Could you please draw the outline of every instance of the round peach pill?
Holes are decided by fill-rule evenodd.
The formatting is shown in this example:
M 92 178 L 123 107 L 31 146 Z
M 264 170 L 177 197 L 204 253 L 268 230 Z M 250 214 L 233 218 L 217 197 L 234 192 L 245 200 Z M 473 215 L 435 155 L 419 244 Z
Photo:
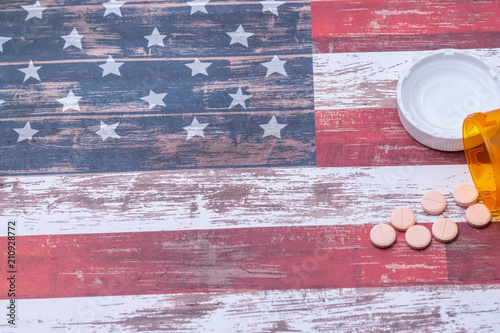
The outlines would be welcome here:
M 396 239 L 396 232 L 394 228 L 388 224 L 378 224 L 373 227 L 370 232 L 370 239 L 373 245 L 379 248 L 387 248 L 391 246 L 395 243 Z
M 483 204 L 478 203 L 471 206 L 467 208 L 466 213 L 466 218 L 468 223 L 473 227 L 478 228 L 482 228 L 488 225 L 491 219 L 492 215 L 488 208 Z
M 454 192 L 453 194 L 454 200 L 458 205 L 464 207 L 468 207 L 476 203 L 477 203 L 479 197 L 479 193 L 475 186 L 469 185 L 460 185 L 462 186 L 457 187 Z
M 448 218 L 442 218 L 434 222 L 432 226 L 432 234 L 436 240 L 440 242 L 447 243 L 455 240 L 458 235 L 458 227 L 456 223 L 452 220 Z
M 391 225 L 398 231 L 406 231 L 410 227 L 415 224 L 416 218 L 414 212 L 410 209 L 406 207 L 398 207 L 391 213 L 390 220 Z
M 439 215 L 445 210 L 446 206 L 446 198 L 441 192 L 437 191 L 429 191 L 424 194 L 422 198 L 421 203 L 423 210 L 427 213 L 431 215 Z
M 421 250 L 426 248 L 430 245 L 431 241 L 431 232 L 425 226 L 419 225 L 414 225 L 407 230 L 405 234 L 405 239 L 408 246 L 413 249 L 417 250 Z

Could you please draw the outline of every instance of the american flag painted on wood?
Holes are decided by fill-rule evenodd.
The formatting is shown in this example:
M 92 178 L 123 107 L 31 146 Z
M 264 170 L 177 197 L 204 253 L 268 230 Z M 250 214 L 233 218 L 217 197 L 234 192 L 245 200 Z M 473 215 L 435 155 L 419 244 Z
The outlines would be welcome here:
M 247 1 L 211 3 L 199 2 L 122 2 L 76 1 L 68 4 L 44 2 L 40 16 L 25 21 L 26 11 L 17 2 L 2 6 L 2 34 L 13 39 L 5 43 L 1 61 L 2 99 L 6 101 L 2 107 L 1 171 L 5 174 L 21 173 L 108 172 L 206 167 L 226 167 L 315 165 L 315 147 L 311 35 L 309 3 L 304 1 L 289 3 L 284 10 L 271 4 L 265 6 Z M 24 129 L 29 121 L 29 129 L 19 134 L 15 129 Z M 31 36 L 23 36 L 24 29 L 30 29 Z
M 447 47 L 470 49 L 500 68 L 500 8 L 498 2 L 440 1 L 165 1 L 45 0 L 0 2 L 0 214 L 2 221 L 0 303 L 5 312 L 9 302 L 7 272 L 7 221 L 16 221 L 16 281 L 17 327 L 1 320 L 1 332 L 344 332 L 363 331 L 438 332 L 496 332 L 500 326 L 500 223 L 478 230 L 467 225 L 463 208 L 454 205 L 451 193 L 458 185 L 471 182 L 463 154 L 433 151 L 415 142 L 404 130 L 397 117 L 395 90 L 400 71 L 422 52 Z M 386 222 L 394 206 L 409 206 L 415 210 L 418 222 L 428 227 L 436 219 L 419 210 L 420 195 L 431 189 L 442 190 L 449 202 L 445 215 L 459 223 L 459 239 L 446 245 L 434 241 L 424 252 L 408 249 L 400 232 L 394 247 L 385 251 L 373 247 L 367 237 L 373 224 Z

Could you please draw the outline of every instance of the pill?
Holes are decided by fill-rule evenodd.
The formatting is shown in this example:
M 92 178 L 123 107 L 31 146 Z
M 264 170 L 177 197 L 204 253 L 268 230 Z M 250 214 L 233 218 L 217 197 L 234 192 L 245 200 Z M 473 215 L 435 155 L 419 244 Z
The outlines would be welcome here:
M 397 230 L 402 231 L 406 231 L 410 227 L 415 224 L 416 219 L 414 212 L 410 209 L 406 207 L 398 207 L 391 213 L 390 220 L 391 225 Z
M 373 227 L 370 232 L 370 239 L 373 245 L 379 248 L 387 248 L 391 246 L 395 243 L 396 239 L 396 232 L 394 228 L 388 224 L 378 224 Z
M 457 187 L 453 193 L 453 196 L 455 201 L 459 206 L 468 207 L 472 205 L 473 204 L 477 203 L 479 197 L 479 193 L 477 189 L 472 185 L 462 185 L 458 187 Z
M 430 245 L 431 241 L 431 232 L 425 226 L 419 225 L 414 225 L 407 230 L 405 234 L 405 239 L 408 246 L 413 249 L 418 250 L 425 249 Z
M 446 206 L 446 199 L 442 193 L 437 191 L 429 191 L 423 195 L 421 202 L 422 207 L 425 212 L 431 215 L 439 215 L 445 210 Z
M 458 234 L 458 227 L 456 223 L 452 220 L 448 218 L 441 218 L 434 222 L 432 226 L 432 234 L 436 240 L 445 243 L 455 240 Z
M 492 215 L 488 208 L 483 204 L 478 203 L 471 206 L 467 208 L 466 213 L 466 218 L 469 224 L 470 225 L 476 228 L 482 228 L 488 225 L 491 219 Z

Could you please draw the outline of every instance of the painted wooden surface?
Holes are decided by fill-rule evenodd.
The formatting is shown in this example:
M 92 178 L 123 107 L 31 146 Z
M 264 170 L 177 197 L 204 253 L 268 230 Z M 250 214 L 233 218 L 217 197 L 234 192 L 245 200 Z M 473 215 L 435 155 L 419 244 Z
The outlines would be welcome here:
M 26 312 L 24 319 L 27 331 L 48 332 L 69 332 L 73 333 L 90 332 L 104 333 L 113 332 L 325 332 L 354 332 L 358 331 L 373 332 L 496 332 L 500 324 L 500 317 L 492 314 L 498 313 L 500 305 L 499 284 L 485 285 L 389 287 L 383 288 L 344 288 L 323 290 L 313 289 L 258 291 L 249 291 L 152 295 L 114 296 L 26 300 L 20 300 L 20 305 Z M 0 327 L 4 333 L 16 332 L 2 323 Z
M 264 290 L 317 288 L 324 289 L 362 287 L 380 287 L 431 284 L 495 284 L 500 278 L 500 257 L 493 255 L 500 235 L 500 222 L 481 230 L 474 229 L 466 223 L 459 223 L 459 239 L 448 245 L 435 241 L 424 252 L 416 252 L 406 245 L 403 233 L 398 233 L 397 244 L 387 250 L 375 249 L 368 238 L 372 225 L 262 228 L 183 231 L 69 235 L 17 236 L 17 269 L 24 278 L 17 282 L 17 298 L 49 298 L 115 295 L 134 295 L 197 292 L 213 292 L 221 290 Z M 7 290 L 10 282 L 5 278 L 0 287 Z M 430 229 L 431 223 L 419 223 Z M 7 248 L 5 237 L 0 245 Z M 468 257 L 462 258 L 465 250 Z
M 195 21 L 184 1 L 127 1 L 122 7 L 123 16 L 109 15 L 102 26 L 97 23 L 104 14 L 103 1 L 41 2 L 48 7 L 42 20 L 25 21 L 27 0 L 0 4 L 0 35 L 12 36 L 0 55 L 0 120 L 6 124 L 1 132 L 0 221 L 18 220 L 18 327 L 14 329 L 0 320 L 1 332 L 435 332 L 496 332 L 500 326 L 500 252 L 497 245 L 500 234 L 499 216 L 485 229 L 474 229 L 465 223 L 464 209 L 453 204 L 451 194 L 456 186 L 471 182 L 463 155 L 433 151 L 414 142 L 400 125 L 396 112 L 395 89 L 401 70 L 421 53 L 443 47 L 470 49 L 500 68 L 498 2 L 488 1 L 286 1 L 275 14 L 263 11 L 260 1 L 211 1 L 206 5 L 208 14 L 197 12 Z M 420 195 L 431 189 L 443 191 L 449 203 L 444 215 L 459 222 L 459 239 L 447 245 L 434 241 L 427 250 L 415 251 L 405 246 L 403 233 L 398 233 L 396 246 L 387 250 L 376 249 L 367 240 L 371 225 L 386 222 L 393 208 L 406 205 L 415 210 L 418 222 L 428 227 L 436 218 L 420 211 Z M 197 57 L 197 42 L 211 51 L 200 60 L 214 62 L 209 72 L 217 81 L 193 81 L 192 96 L 182 95 L 183 86 L 191 79 L 185 63 Z M 110 54 L 123 63 L 122 82 L 100 77 L 99 66 Z M 18 69 L 26 66 L 30 51 L 37 51 L 42 82 L 24 82 Z M 266 75 L 261 63 L 278 52 L 287 62 L 288 77 Z M 169 88 L 168 107 L 151 109 L 140 100 L 150 89 Z M 100 120 L 119 122 L 120 139 L 101 141 L 96 133 Z M 69 87 L 82 96 L 81 112 L 64 111 L 56 100 L 65 96 Z M 182 129 L 195 117 L 210 124 L 204 136 L 187 141 Z M 32 140 L 14 146 L 17 136 L 13 129 L 30 120 L 41 133 Z M 234 31 L 240 23 L 253 34 L 247 47 L 230 45 L 226 31 Z M 267 123 L 272 115 L 286 125 L 281 137 L 263 137 L 259 124 Z M 74 24 L 81 28 L 83 49 L 63 49 L 62 34 L 69 34 Z M 246 107 L 227 109 L 237 86 L 253 96 Z M 158 25 L 168 47 L 147 47 L 145 37 Z M 7 308 L 7 281 L 2 274 L 0 281 L 0 308 Z M 0 230 L 1 263 L 5 263 L 6 230 Z M 87 87 L 104 83 L 101 91 L 90 92 Z M 133 85 L 137 91 L 125 93 Z
M 400 73 L 404 70 L 416 59 L 429 51 L 405 51 L 401 52 L 330 53 L 314 55 L 316 124 L 317 166 L 360 166 L 462 164 L 466 163 L 463 153 L 444 153 L 431 150 L 414 140 L 405 130 L 399 121 L 396 98 L 396 88 Z M 500 68 L 499 49 L 475 49 L 470 51 L 480 56 L 497 68 Z M 487 111 L 486 105 L 480 105 L 482 111 Z
M 398 112 L 396 108 L 361 108 L 357 109 L 325 110 L 316 111 L 316 128 L 317 162 L 318 167 L 385 166 L 393 166 L 397 165 L 410 168 L 419 165 L 441 165 L 466 164 L 465 156 L 462 151 L 445 153 L 430 149 L 413 139 L 405 130 L 398 117 Z
M 46 8 L 41 19 L 35 18 L 25 21 L 27 13 L 22 7 L 27 1 L 3 3 L 0 7 L 0 35 L 13 38 L 2 46 L 4 51 L 0 53 L 0 99 L 5 100 L 0 109 L 0 174 L 75 173 L 178 169 L 211 167 L 286 166 L 316 166 L 310 5 L 308 1 L 293 1 L 279 7 L 279 15 L 263 11 L 260 2 L 246 1 L 209 3 L 206 8 L 208 13 L 198 12 L 191 15 L 187 1 L 127 1 L 120 9 L 121 17 L 114 14 L 104 16 L 105 8 L 102 0 L 63 1 L 41 1 Z M 281 137 L 265 136 L 260 125 L 268 123 L 273 115 L 280 124 L 286 124 Z M 18 135 L 13 129 L 23 127 L 28 120 L 38 132 L 33 140 L 17 143 Z M 248 46 L 233 44 L 227 32 L 234 32 L 240 25 L 253 35 L 247 39 Z M 102 121 L 109 125 L 119 123 L 116 132 L 119 138 L 108 138 L 105 142 L 96 133 Z M 275 73 L 268 76 L 263 63 L 271 61 L 275 55 L 284 62 L 285 75 Z M 63 112 L 63 105 L 56 100 L 66 97 L 70 90 L 80 98 L 80 110 L 69 109 Z M 194 119 L 207 124 L 203 137 L 198 136 L 188 140 L 186 128 Z M 168 94 L 163 101 L 165 105 L 152 108 L 142 98 L 151 91 Z M 119 76 L 112 74 L 104 76 L 102 66 L 109 57 L 122 64 Z M 25 83 L 21 70 L 32 60 L 39 69 L 40 82 L 30 77 Z M 72 46 L 65 48 L 64 36 L 69 34 L 75 27 L 81 36 L 82 49 Z M 197 59 L 211 63 L 206 74 L 194 74 L 186 65 Z M 164 37 L 163 46 L 155 45 L 149 47 L 147 38 L 155 27 Z M 244 95 L 252 95 L 244 104 L 231 107 L 232 97 L 241 86 Z
M 417 0 L 401 1 L 394 0 L 386 1 L 375 0 L 353 1 L 320 1 L 312 0 L 311 4 L 312 16 L 312 29 L 315 52 L 322 53 L 421 50 L 430 50 L 442 48 L 498 48 L 498 38 L 500 34 L 500 26 L 498 19 L 500 8 L 498 1 L 492 0 L 471 2 L 466 0 L 448 1 L 421 1 Z
M 319 54 L 315 54 L 313 59 L 314 63 L 315 106 L 316 110 L 337 110 L 367 108 L 397 108 L 396 93 L 396 86 L 401 73 L 417 58 L 424 55 L 430 51 L 399 51 L 397 52 L 364 52 L 358 53 L 354 52 Z M 490 49 L 469 49 L 499 70 L 500 66 L 500 48 Z
M 421 195 L 434 188 L 445 194 L 448 201 L 446 216 L 457 221 L 465 222 L 463 209 L 453 202 L 452 193 L 458 185 L 472 182 L 466 165 L 425 166 L 314 168 L 293 168 L 211 169 L 113 174 L 0 177 L 0 208 L 2 215 L 19 221 L 18 235 L 29 235 L 80 234 L 208 229 L 335 225 L 361 225 L 377 223 L 386 223 L 393 209 L 401 205 L 411 207 L 415 212 L 419 222 L 432 222 L 434 218 L 424 213 L 420 206 Z M 0 230 L 0 235 L 6 235 L 6 230 Z

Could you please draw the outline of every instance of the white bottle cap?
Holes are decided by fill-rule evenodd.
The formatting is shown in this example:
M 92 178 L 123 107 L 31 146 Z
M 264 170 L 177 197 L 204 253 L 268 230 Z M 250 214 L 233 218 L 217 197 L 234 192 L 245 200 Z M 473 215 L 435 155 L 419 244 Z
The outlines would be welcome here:
M 401 74 L 397 87 L 397 98 L 399 118 L 407 132 L 419 142 L 431 148 L 444 151 L 456 151 L 463 150 L 462 133 L 462 124 L 465 117 L 471 113 L 488 111 L 500 108 L 500 81 L 499 74 L 494 67 L 476 55 L 467 51 L 447 49 L 427 52 Z

